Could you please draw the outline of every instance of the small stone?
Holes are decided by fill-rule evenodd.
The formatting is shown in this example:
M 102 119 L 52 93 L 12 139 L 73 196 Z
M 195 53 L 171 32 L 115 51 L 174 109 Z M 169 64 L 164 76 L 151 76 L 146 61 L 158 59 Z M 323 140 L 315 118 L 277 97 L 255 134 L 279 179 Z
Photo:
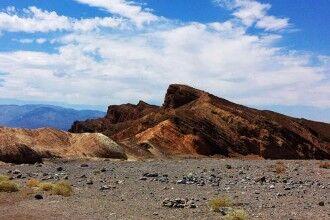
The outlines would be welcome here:
M 90 165 L 86 164 L 81 164 L 80 167 L 88 167 Z
M 186 180 L 182 179 L 178 180 L 175 182 L 178 184 L 186 184 Z
M 104 172 L 108 171 L 105 169 L 107 168 L 103 168 L 99 171 Z
M 79 177 L 81 178 L 86 178 L 88 177 L 84 174 Z
M 270 189 L 274 189 L 276 187 L 274 185 L 270 185 L 269 187 Z
M 325 204 L 322 200 L 320 203 L 319 201 L 319 206 L 324 206 Z
M 233 168 L 232 167 L 231 165 L 227 164 L 226 163 L 226 168 L 229 169 Z
M 110 188 L 110 186 L 106 185 L 102 185 L 104 186 L 101 186 L 100 190 L 103 191 L 105 190 L 109 190 Z
M 148 179 L 145 177 L 142 177 L 139 179 L 144 181 Z
M 63 168 L 61 167 L 57 167 L 57 169 L 56 170 L 60 172 L 61 171 L 63 171 Z
M 87 181 L 86 184 L 89 185 L 93 185 L 93 181 L 91 179 Z
M 228 207 L 220 207 L 219 210 L 220 213 L 225 216 L 226 215 L 234 210 L 232 209 L 234 208 Z
M 15 170 L 11 173 L 16 174 L 20 174 L 21 173 L 20 170 L 16 170 L 18 169 Z
M 157 173 L 144 173 L 143 176 L 146 177 L 157 177 L 160 175 Z
M 34 199 L 41 200 L 43 199 L 43 196 L 40 194 L 36 194 L 34 197 L 36 198 Z

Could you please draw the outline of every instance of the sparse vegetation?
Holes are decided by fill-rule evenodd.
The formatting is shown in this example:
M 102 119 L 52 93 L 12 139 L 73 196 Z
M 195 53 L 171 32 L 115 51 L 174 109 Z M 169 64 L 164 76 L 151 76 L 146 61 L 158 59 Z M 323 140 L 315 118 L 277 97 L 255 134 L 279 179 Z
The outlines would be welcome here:
M 59 181 L 61 182 L 58 182 L 54 184 L 53 185 L 52 191 L 55 195 L 70 196 L 72 194 L 73 190 L 72 185 L 71 187 L 70 183 L 63 181 Z
M 277 163 L 276 161 L 275 168 L 275 173 L 279 175 L 283 174 L 285 173 L 287 168 L 286 167 L 283 161 L 278 161 Z
M 224 218 L 224 220 L 246 220 L 248 218 L 248 214 L 244 211 L 246 210 L 240 209 L 236 209 L 227 214 Z
M 14 182 L 10 180 L 2 180 L 4 181 L 0 181 L 0 192 L 15 192 L 19 190 L 18 185 Z
M 54 185 L 53 183 L 49 182 L 43 182 L 39 184 L 38 187 L 43 191 L 49 191 L 53 189 Z
M 31 188 L 35 187 L 39 187 L 40 183 L 41 182 L 37 179 L 33 178 L 31 179 L 29 179 L 26 184 L 27 184 L 27 186 Z
M 330 169 L 330 162 L 321 162 L 319 165 L 320 168 L 329 169 Z
M 11 179 L 9 177 L 4 175 L 0 175 L 0 182 L 4 181 L 8 181 Z
M 220 197 L 212 199 L 209 204 L 211 208 L 212 211 L 217 212 L 219 211 L 219 208 L 224 207 L 232 207 L 233 205 L 233 200 L 226 196 L 222 196 L 224 197 Z

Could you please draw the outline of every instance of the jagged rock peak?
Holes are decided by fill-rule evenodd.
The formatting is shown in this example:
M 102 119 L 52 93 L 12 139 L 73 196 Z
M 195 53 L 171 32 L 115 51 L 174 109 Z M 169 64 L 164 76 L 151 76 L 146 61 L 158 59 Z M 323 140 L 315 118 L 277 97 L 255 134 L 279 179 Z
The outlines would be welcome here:
M 203 95 L 207 95 L 209 94 L 205 92 L 186 85 L 176 84 L 172 84 L 168 87 L 163 106 L 165 108 L 177 108 L 187 104 L 197 99 Z

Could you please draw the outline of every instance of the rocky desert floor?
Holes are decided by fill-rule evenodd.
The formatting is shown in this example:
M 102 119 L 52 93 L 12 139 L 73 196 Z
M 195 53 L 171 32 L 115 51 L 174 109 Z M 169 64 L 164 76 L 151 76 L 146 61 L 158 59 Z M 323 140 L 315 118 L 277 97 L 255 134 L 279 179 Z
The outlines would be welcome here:
M 222 197 L 230 197 L 234 203 L 234 209 L 244 209 L 248 214 L 248 219 L 315 220 L 330 219 L 330 170 L 319 166 L 321 161 L 310 160 L 306 161 L 288 161 L 262 160 L 208 159 L 176 159 L 174 160 L 135 161 L 89 160 L 79 161 L 70 161 L 56 160 L 46 161 L 42 164 L 22 165 L 0 164 L 0 174 L 7 175 L 20 185 L 20 191 L 10 193 L 0 192 L 0 219 L 6 220 L 17 219 L 85 219 L 209 219 L 222 219 L 224 214 L 210 210 L 210 201 L 215 198 Z M 72 184 L 75 193 L 68 197 L 53 195 L 49 192 L 40 192 L 36 189 L 26 188 L 26 180 L 34 178 L 44 181 L 66 180 Z M 42 195 L 42 199 L 35 199 L 36 194 Z

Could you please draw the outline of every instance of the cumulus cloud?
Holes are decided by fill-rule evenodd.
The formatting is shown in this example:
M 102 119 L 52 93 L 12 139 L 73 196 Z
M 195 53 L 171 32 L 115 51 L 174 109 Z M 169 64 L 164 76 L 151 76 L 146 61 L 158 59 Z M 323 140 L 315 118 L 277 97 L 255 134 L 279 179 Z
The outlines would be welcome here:
M 84 32 L 93 30 L 97 30 L 101 28 L 118 28 L 123 27 L 128 25 L 126 21 L 123 19 L 108 17 L 104 17 L 102 18 L 98 17 L 82 19 L 76 19 L 60 15 L 53 11 L 51 12 L 44 10 L 42 10 L 34 6 L 32 6 L 22 11 L 18 11 L 13 7 L 9 7 L 4 11 L 0 12 L 0 31 L 7 32 L 20 32 L 33 33 L 40 32 L 69 31 L 80 31 Z
M 16 32 L 21 31 L 32 33 L 37 32 L 46 32 L 60 30 L 68 29 L 70 26 L 70 22 L 68 18 L 64 16 L 60 16 L 55 12 L 50 12 L 41 10 L 33 6 L 32 6 L 24 10 L 24 15 L 20 16 L 18 15 L 16 10 L 12 7 L 6 9 L 6 11 L 0 12 L 0 31 Z
M 98 7 L 104 9 L 113 14 L 121 16 L 129 19 L 139 26 L 143 25 L 145 23 L 149 23 L 158 20 L 158 17 L 149 12 L 151 11 L 149 10 L 143 9 L 141 6 L 131 1 L 121 0 L 74 0 L 76 1 L 83 4 L 87 4 L 94 7 Z
M 75 28 L 71 26 L 70 32 L 63 33 L 54 40 L 59 44 L 57 49 L 54 53 L 29 51 L 0 52 L 0 72 L 9 73 L 0 87 L 0 97 L 8 98 L 59 101 L 75 104 L 107 105 L 111 103 L 136 102 L 140 99 L 159 104 L 169 83 L 185 83 L 209 91 L 215 94 L 243 104 L 267 104 L 306 105 L 322 107 L 330 107 L 330 64 L 330 58 L 326 56 L 317 56 L 276 46 L 284 36 L 272 33 L 248 34 L 245 26 L 253 23 L 267 29 L 260 21 L 264 19 L 270 6 L 256 6 L 254 16 L 240 15 L 245 22 L 238 22 L 232 19 L 223 22 L 203 23 L 187 23 L 158 19 L 155 24 L 144 23 L 140 26 L 131 26 L 127 29 L 122 29 L 122 23 L 114 18 L 120 25 L 113 25 L 113 31 L 96 30 L 93 22 L 99 19 L 83 20 L 88 23 Z M 105 8 L 101 3 L 106 1 L 94 1 L 96 5 L 90 5 Z M 130 3 L 131 7 L 141 7 Z
M 275 31 L 282 30 L 290 26 L 288 18 L 281 18 L 273 16 L 267 14 L 269 9 L 271 8 L 271 5 L 258 2 L 254 0 L 215 0 L 213 1 L 223 7 L 233 11 L 233 15 L 237 18 L 241 20 L 243 24 L 249 27 L 253 25 L 258 28 L 264 29 L 268 31 Z

